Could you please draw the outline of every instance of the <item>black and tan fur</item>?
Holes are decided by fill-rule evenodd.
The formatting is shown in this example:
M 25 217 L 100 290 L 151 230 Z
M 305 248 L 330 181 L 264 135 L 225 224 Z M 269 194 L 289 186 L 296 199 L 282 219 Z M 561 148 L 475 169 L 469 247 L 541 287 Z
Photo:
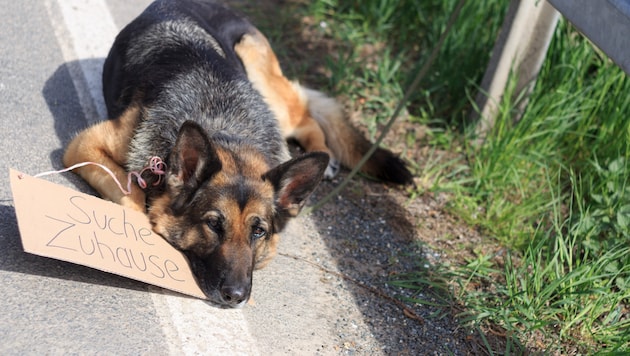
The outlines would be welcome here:
M 100 163 L 110 168 L 120 181 L 126 181 L 127 171 L 140 171 L 152 156 L 162 157 L 168 166 L 166 178 L 158 185 L 156 176 L 146 175 L 148 186 L 144 191 L 133 185 L 131 195 L 123 194 L 112 179 L 97 166 L 80 167 L 77 172 L 105 198 L 148 214 L 154 230 L 187 256 L 201 288 L 211 301 L 226 307 L 242 306 L 249 298 L 252 282 L 252 270 L 263 266 L 274 255 L 279 233 L 288 219 L 297 215 L 305 201 L 324 175 L 331 176 L 337 171 L 336 159 L 348 166 L 355 165 L 370 143 L 343 120 L 343 110 L 334 100 L 286 79 L 266 38 L 246 20 L 225 7 L 210 1 L 179 0 L 157 0 L 118 35 L 105 63 L 103 78 L 104 96 L 111 119 L 88 128 L 79 134 L 69 145 L 64 156 L 65 166 L 87 161 Z M 402 161 L 386 150 L 379 150 L 365 170 L 369 174 L 396 183 L 408 183 L 412 178 Z M 291 159 L 284 139 L 294 137 L 308 153 Z

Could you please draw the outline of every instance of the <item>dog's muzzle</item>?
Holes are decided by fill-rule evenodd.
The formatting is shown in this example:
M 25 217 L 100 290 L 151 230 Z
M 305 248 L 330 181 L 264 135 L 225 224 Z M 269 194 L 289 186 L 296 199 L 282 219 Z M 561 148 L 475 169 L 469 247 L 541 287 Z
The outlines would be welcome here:
M 224 308 L 239 308 L 245 305 L 250 296 L 252 283 L 252 272 L 253 268 L 247 268 L 242 270 L 231 268 L 211 257 L 202 259 L 192 254 L 187 253 L 193 274 L 196 279 L 198 284 L 210 302 Z

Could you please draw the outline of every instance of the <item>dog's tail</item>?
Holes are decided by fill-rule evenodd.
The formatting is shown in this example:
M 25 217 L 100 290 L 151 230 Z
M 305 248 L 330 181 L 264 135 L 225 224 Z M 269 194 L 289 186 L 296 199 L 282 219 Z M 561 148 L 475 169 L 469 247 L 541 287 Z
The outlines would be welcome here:
M 355 167 L 372 145 L 361 133 L 346 120 L 342 106 L 335 100 L 318 91 L 299 86 L 302 96 L 307 102 L 307 106 L 311 117 L 318 123 L 325 135 L 327 145 L 332 152 L 334 157 L 343 165 L 349 168 Z M 361 172 L 386 182 L 405 185 L 413 183 L 413 177 L 406 164 L 403 160 L 390 151 L 382 148 L 378 148 L 360 170 Z M 295 87 L 300 85 L 294 82 Z

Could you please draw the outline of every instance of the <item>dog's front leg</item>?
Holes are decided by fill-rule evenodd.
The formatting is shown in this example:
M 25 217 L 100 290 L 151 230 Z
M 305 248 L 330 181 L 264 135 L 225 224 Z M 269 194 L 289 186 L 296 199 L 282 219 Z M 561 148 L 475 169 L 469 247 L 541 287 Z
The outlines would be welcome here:
M 112 171 L 119 182 L 125 187 L 127 182 L 127 173 L 124 167 L 131 137 L 138 119 L 139 111 L 138 107 L 132 107 L 124 112 L 119 118 L 101 122 L 86 129 L 80 133 L 71 141 L 66 150 L 63 159 L 63 163 L 67 167 L 84 162 L 91 162 L 103 165 Z M 125 194 L 114 180 L 105 170 L 95 165 L 87 165 L 74 170 L 104 197 L 103 198 L 139 211 L 145 212 L 145 194 L 137 185 L 132 184 L 130 194 Z

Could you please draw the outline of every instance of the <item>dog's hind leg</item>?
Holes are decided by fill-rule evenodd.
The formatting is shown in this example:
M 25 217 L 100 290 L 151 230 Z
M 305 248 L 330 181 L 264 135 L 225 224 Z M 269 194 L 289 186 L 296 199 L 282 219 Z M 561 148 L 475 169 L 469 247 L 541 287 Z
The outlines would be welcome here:
M 327 153 L 330 157 L 329 165 L 325 173 L 325 178 L 333 178 L 339 170 L 339 164 L 326 144 L 326 136 L 317 122 L 311 117 L 308 106 L 307 97 L 303 94 L 300 85 L 289 81 L 283 74 L 276 56 L 265 36 L 256 29 L 252 29 L 251 33 L 246 33 L 235 46 L 235 51 L 240 58 L 246 70 L 248 78 L 256 89 L 263 97 L 276 117 L 285 139 L 294 138 L 307 152 L 318 151 Z
M 120 117 L 98 123 L 79 133 L 69 144 L 64 154 L 63 161 L 66 168 L 78 163 L 87 162 L 97 163 L 105 166 L 111 170 L 121 184 L 125 187 L 127 180 L 127 173 L 124 167 L 129 146 L 135 127 L 139 118 L 140 110 L 137 106 L 131 106 Z M 87 165 L 74 170 L 103 196 L 102 197 L 127 207 L 144 212 L 145 208 L 145 194 L 137 185 L 131 185 L 131 192 L 127 195 L 122 192 L 112 177 L 101 168 L 95 165 Z
M 262 95 L 276 116 L 285 138 L 295 138 L 306 151 L 322 151 L 328 153 L 330 157 L 329 166 L 324 177 L 331 178 L 339 169 L 339 162 L 349 168 L 355 167 L 373 144 L 346 120 L 342 106 L 335 100 L 318 91 L 305 88 L 298 83 L 289 81 L 282 73 L 277 59 L 266 38 L 257 29 L 245 34 L 235 46 L 235 50 L 246 68 L 248 78 Z M 378 148 L 361 169 L 364 174 L 397 184 L 413 184 L 413 178 L 404 161 L 387 149 Z

